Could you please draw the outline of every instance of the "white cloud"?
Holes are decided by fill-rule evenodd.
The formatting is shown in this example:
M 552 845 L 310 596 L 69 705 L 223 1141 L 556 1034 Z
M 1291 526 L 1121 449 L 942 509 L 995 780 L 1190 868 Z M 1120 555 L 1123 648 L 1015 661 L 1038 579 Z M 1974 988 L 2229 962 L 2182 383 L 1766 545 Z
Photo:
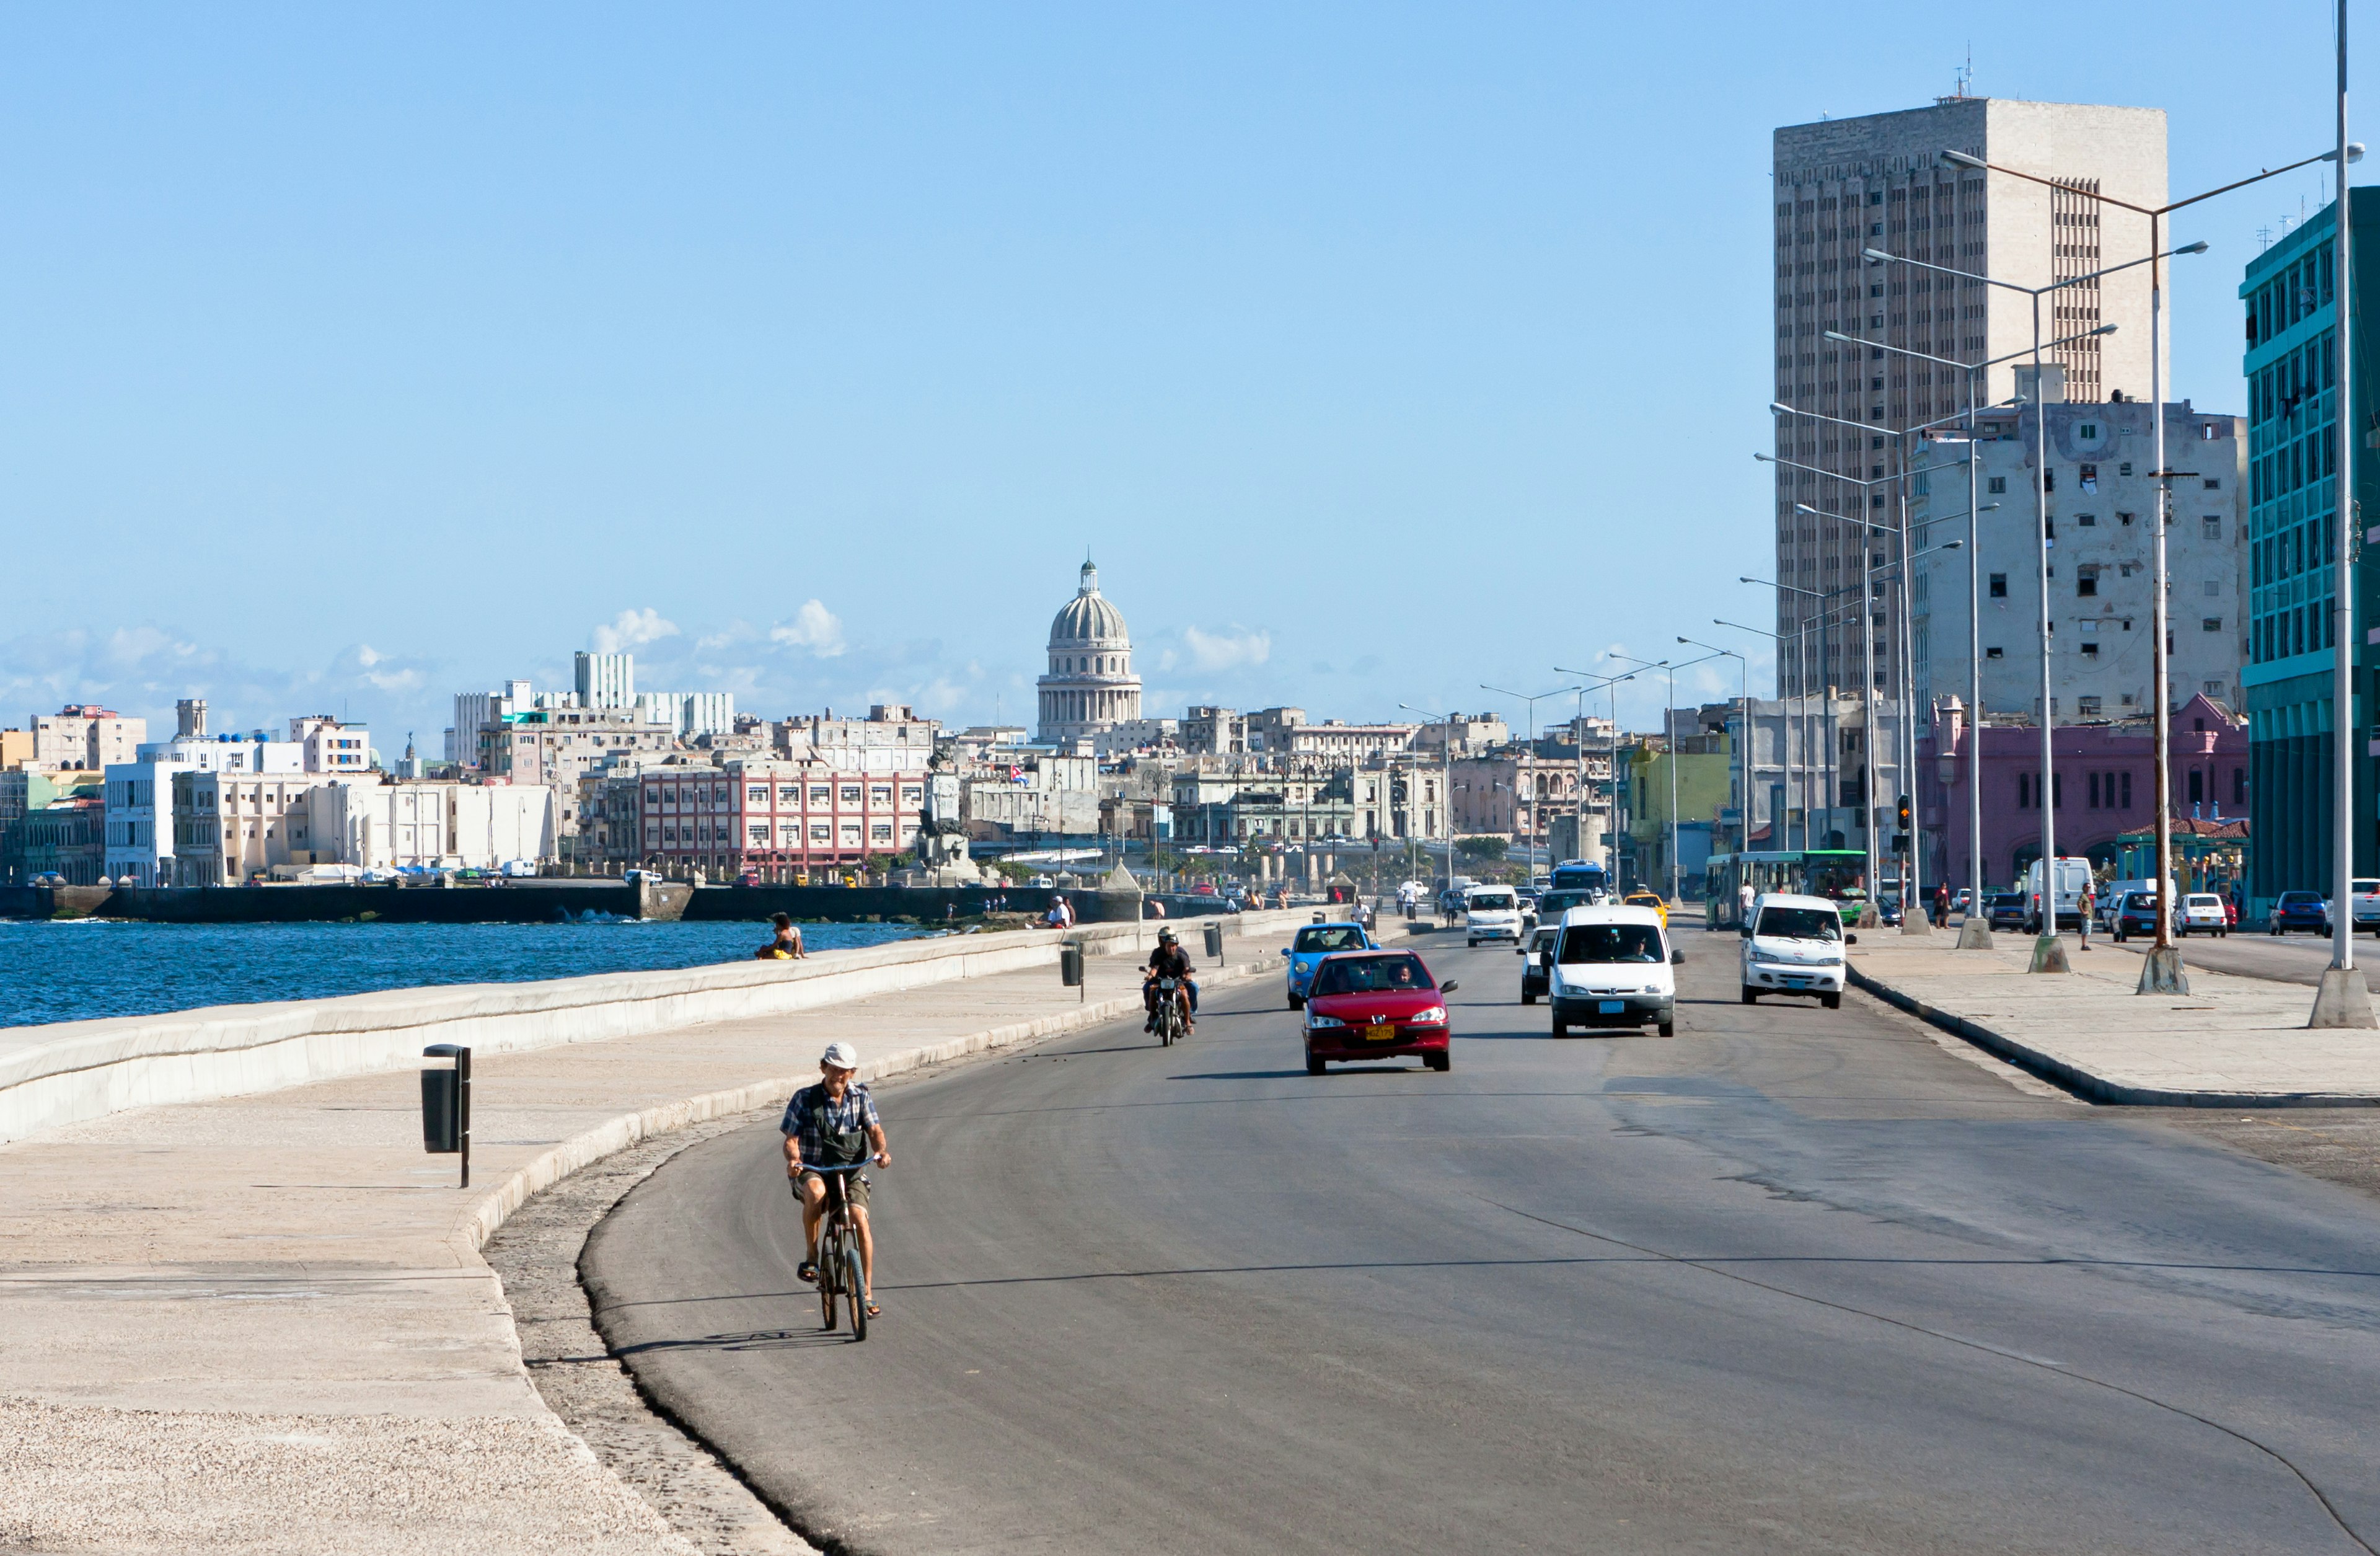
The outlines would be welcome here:
M 1209 634 L 1195 626 L 1186 628 L 1183 637 L 1197 668 L 1208 671 L 1226 670 L 1262 664 L 1269 658 L 1271 644 L 1269 633 L 1245 629 L 1235 625 L 1228 633 Z
M 654 608 L 624 610 L 611 625 L 596 626 L 592 635 L 593 649 L 599 653 L 615 653 L 678 635 L 680 630 L 674 624 L 662 617 Z
M 769 636 L 772 641 L 788 646 L 807 649 L 817 657 L 831 658 L 842 655 L 846 647 L 843 622 L 816 599 L 811 599 L 802 605 L 792 623 L 780 625 L 771 629 Z

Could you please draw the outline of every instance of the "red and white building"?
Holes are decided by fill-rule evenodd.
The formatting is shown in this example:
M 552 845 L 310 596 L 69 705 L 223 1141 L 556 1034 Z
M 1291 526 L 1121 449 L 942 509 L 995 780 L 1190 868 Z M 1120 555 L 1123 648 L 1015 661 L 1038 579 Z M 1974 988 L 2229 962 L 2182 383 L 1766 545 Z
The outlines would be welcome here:
M 923 761 L 910 767 L 839 765 L 824 752 L 808 760 L 759 759 L 731 760 L 715 767 L 651 767 L 638 775 L 642 854 L 647 864 L 670 871 L 701 869 L 714 879 L 732 878 L 750 869 L 766 881 L 789 882 L 810 871 L 858 865 L 872 856 L 892 856 L 914 847 L 925 806 L 926 777 Z

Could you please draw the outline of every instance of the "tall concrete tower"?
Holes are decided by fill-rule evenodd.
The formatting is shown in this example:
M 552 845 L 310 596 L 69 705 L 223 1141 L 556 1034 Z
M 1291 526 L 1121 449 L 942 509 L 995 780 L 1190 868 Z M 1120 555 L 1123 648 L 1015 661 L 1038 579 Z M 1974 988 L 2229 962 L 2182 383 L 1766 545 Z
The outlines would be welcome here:
M 1855 428 L 1800 416 L 1776 417 L 1778 457 L 1864 480 L 1899 474 L 1895 441 L 1884 432 L 1953 416 L 1961 407 L 1967 374 L 1875 349 L 1887 344 L 1971 365 L 2030 349 L 2032 306 L 2022 294 L 1861 259 L 1866 247 L 2033 287 L 2147 254 L 2146 220 L 2093 199 L 2100 193 L 2155 207 L 2167 198 L 2167 134 L 2163 110 L 1949 97 L 1930 107 L 1784 128 L 1774 132 L 1775 398 L 1786 406 L 1862 424 Z M 1898 516 L 1891 486 L 1866 488 L 1779 467 L 1776 485 L 1777 579 L 1809 593 L 1779 592 L 1779 692 L 1861 686 L 1861 541 L 1879 538 L 1840 517 L 1813 518 L 1795 504 L 1891 523 Z M 2119 332 L 2057 351 L 2067 400 L 2146 399 L 2150 390 L 2147 266 L 2042 299 L 2045 341 L 2114 322 Z M 1904 671 L 1890 626 L 1897 579 L 1876 584 L 1865 604 L 1875 640 L 1870 671 L 1881 697 L 1897 695 Z M 1961 167 L 1941 157 L 1948 149 L 2062 181 L 2061 189 Z M 1992 368 L 1982 387 L 1985 405 L 2016 393 L 2015 362 Z M 2013 497 L 1985 523 L 2031 523 L 2030 509 Z M 1828 614 L 1823 672 L 1815 635 L 1796 637 Z M 1828 330 L 1857 337 L 1857 346 L 1825 339 Z M 1964 503 L 1934 502 L 1934 512 L 1963 511 Z M 1918 461 L 1958 458 L 1946 449 Z

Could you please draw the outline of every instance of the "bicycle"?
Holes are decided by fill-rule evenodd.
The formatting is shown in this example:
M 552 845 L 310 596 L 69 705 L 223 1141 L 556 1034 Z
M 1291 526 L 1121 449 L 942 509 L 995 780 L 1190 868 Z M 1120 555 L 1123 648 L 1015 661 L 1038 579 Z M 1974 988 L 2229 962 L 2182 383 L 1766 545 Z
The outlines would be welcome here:
M 867 1295 L 856 1215 L 845 1191 L 846 1180 L 842 1174 L 860 1173 L 866 1161 L 838 1168 L 804 1163 L 802 1171 L 820 1173 L 826 1188 L 827 1199 L 820 1224 L 816 1266 L 824 1330 L 831 1331 L 837 1328 L 836 1298 L 842 1295 L 849 1314 L 852 1341 L 864 1342 L 868 1336 Z
M 1162 1046 L 1170 1046 L 1187 1036 L 1183 1009 L 1183 993 L 1177 979 L 1171 978 L 1160 978 L 1157 987 L 1157 1030 Z

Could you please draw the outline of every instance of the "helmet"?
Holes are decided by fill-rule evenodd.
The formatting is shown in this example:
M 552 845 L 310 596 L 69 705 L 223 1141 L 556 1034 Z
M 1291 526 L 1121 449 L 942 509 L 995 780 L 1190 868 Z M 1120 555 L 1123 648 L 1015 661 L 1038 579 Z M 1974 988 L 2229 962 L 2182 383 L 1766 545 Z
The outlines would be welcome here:
M 859 1065 L 859 1058 L 855 1047 L 846 1042 L 837 1041 L 829 1045 L 821 1057 L 821 1063 L 826 1065 L 844 1070 L 856 1070 Z
M 1175 943 L 1178 938 L 1174 930 L 1169 927 L 1160 930 L 1158 939 L 1160 943 Z

